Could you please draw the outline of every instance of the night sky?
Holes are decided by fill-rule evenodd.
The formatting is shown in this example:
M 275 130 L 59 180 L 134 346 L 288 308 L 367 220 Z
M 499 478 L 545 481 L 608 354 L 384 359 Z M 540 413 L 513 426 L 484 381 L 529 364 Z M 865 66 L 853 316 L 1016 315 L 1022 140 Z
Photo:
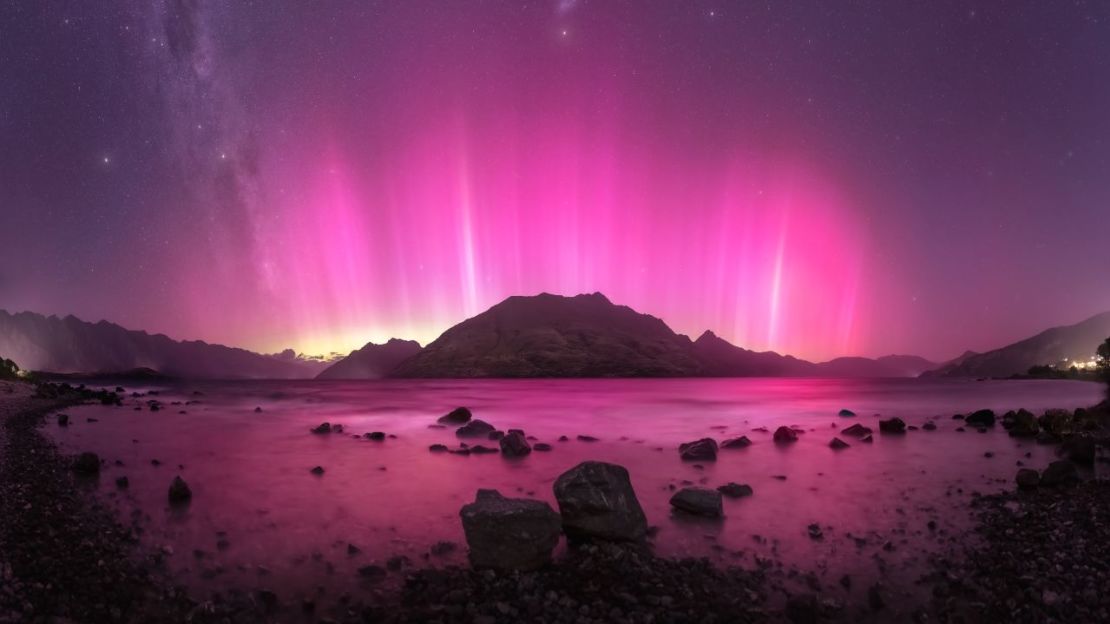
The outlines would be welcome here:
M 344 351 L 393 336 L 429 341 L 449 326 L 512 294 L 601 292 L 694 336 L 708 328 L 742 346 L 820 359 L 846 354 L 914 353 L 937 359 L 991 347 L 1110 308 L 1110 4 L 1093 2 L 766 2 L 636 1 L 404 2 L 6 2 L 0 5 L 0 308 L 62 314 L 260 350 Z

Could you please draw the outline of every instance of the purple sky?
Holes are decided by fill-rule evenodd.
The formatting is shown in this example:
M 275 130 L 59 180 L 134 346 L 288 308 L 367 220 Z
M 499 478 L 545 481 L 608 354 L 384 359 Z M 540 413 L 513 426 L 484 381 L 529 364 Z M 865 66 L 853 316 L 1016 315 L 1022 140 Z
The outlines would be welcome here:
M 740 345 L 819 359 L 848 354 L 917 353 L 937 360 L 991 347 L 1110 309 L 1110 6 L 1105 3 L 864 3 L 645 1 L 407 2 L 377 3 L 3 3 L 0 16 L 0 308 L 63 314 L 261 350 L 344 351 L 392 336 L 428 341 L 452 324 L 512 294 L 601 292 L 694 336 L 707 328 Z

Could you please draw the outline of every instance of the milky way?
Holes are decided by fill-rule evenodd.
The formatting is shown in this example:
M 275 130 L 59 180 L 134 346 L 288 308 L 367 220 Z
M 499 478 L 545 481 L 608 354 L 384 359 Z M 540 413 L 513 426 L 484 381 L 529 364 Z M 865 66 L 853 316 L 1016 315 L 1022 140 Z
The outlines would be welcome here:
M 971 8 L 963 3 L 862 3 L 846 9 L 829 3 L 551 2 L 220 3 L 5 4 L 0 20 L 0 308 L 63 314 L 262 350 L 344 351 L 393 336 L 429 341 L 445 328 L 512 294 L 601 292 L 694 336 L 708 328 L 742 346 L 815 358 L 910 351 L 936 359 L 985 348 L 1110 308 L 1110 275 L 1104 259 L 1110 219 L 1110 13 L 1105 4 L 1012 3 Z

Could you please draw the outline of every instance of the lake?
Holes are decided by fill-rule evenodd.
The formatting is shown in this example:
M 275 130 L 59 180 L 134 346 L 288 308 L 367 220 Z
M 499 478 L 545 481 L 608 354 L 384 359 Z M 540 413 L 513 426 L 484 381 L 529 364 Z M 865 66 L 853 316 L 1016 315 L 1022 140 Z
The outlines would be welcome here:
M 845 593 L 862 593 L 877 579 L 900 586 L 908 605 L 927 557 L 962 541 L 971 523 L 968 504 L 973 494 L 1012 488 L 1017 461 L 1040 469 L 1053 459 L 1054 448 L 1008 437 L 1003 429 L 959 432 L 952 415 L 982 408 L 1043 410 L 1087 406 L 1104 398 L 1102 385 L 1071 381 L 748 379 L 492 380 L 328 382 L 202 382 L 126 388 L 159 395 L 126 399 L 124 407 L 86 406 L 70 410 L 72 424 L 64 429 L 48 419 L 46 429 L 66 452 L 96 451 L 106 462 L 99 480 L 88 484 L 142 530 L 143 543 L 167 551 L 167 565 L 183 583 L 202 594 L 230 586 L 273 588 L 285 597 L 383 591 L 403 578 L 398 573 L 375 585 L 357 577 L 358 567 L 404 554 L 415 566 L 465 564 L 465 543 L 457 511 L 482 487 L 555 503 L 551 486 L 560 473 L 585 460 L 605 460 L 627 467 L 650 524 L 659 528 L 653 542 L 659 555 L 710 557 L 726 565 L 761 566 L 803 584 L 835 587 L 846 574 L 854 580 Z M 518 428 L 555 448 L 518 459 L 428 452 L 429 444 L 459 445 L 453 430 L 428 427 L 458 405 L 500 429 Z M 753 497 L 726 500 L 723 521 L 697 520 L 672 514 L 668 502 L 674 488 L 693 483 L 713 487 L 732 481 L 752 486 Z M 692 463 L 680 461 L 677 444 L 708 436 L 720 440 L 746 434 L 754 443 L 744 450 L 722 450 L 716 462 Z M 840 429 L 858 422 L 876 429 L 872 445 L 841 435 L 852 447 L 836 452 L 827 445 Z M 879 435 L 876 415 L 900 417 L 914 427 L 932 419 L 938 430 Z M 166 489 L 177 474 L 192 487 L 193 500 L 186 509 L 170 509 Z M 771 432 L 782 424 L 805 430 L 794 445 L 772 443 Z M 324 421 L 345 426 L 344 434 L 314 435 L 308 430 Z M 373 430 L 396 436 L 379 442 L 353 437 Z M 161 411 L 134 410 L 153 397 L 165 405 Z M 459 546 L 430 554 L 433 544 L 446 541 Z M 818 523 L 824 536 L 813 540 L 806 527 Z M 114 479 L 127 475 L 131 487 L 118 491 Z M 854 419 L 837 416 L 842 407 L 856 412 Z M 327 471 L 321 477 L 309 473 L 318 464 Z M 594 436 L 597 442 L 578 441 L 578 434 Z M 466 440 L 496 447 L 497 442 Z

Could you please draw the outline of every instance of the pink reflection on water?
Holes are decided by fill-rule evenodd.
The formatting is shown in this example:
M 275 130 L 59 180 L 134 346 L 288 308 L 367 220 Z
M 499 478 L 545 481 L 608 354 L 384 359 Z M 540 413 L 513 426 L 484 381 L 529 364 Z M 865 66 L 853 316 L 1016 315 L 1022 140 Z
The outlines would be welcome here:
M 958 433 L 951 414 L 986 407 L 996 409 L 1074 407 L 1098 402 L 1102 388 L 1082 382 L 859 380 L 704 379 L 700 380 L 574 380 L 213 383 L 163 390 L 159 397 L 168 407 L 156 413 L 125 408 L 88 407 L 73 411 L 75 424 L 66 429 L 47 425 L 66 450 L 95 450 L 108 462 L 98 490 L 116 501 L 125 519 L 137 508 L 148 545 L 173 547 L 170 565 L 186 583 L 203 592 L 230 585 L 272 587 L 291 597 L 323 585 L 333 592 L 360 590 L 357 567 L 404 554 L 417 565 L 442 565 L 466 561 L 458 510 L 481 488 L 497 488 L 507 495 L 535 497 L 555 504 L 550 486 L 560 473 L 589 458 L 626 465 L 650 523 L 660 528 L 655 541 L 659 554 L 709 556 L 721 562 L 752 566 L 756 557 L 775 556 L 788 565 L 823 569 L 821 582 L 831 585 L 845 572 L 862 579 L 885 577 L 915 580 L 927 553 L 938 550 L 969 525 L 965 504 L 972 491 L 991 492 L 1010 487 L 1017 460 L 1039 468 L 1051 460 L 1052 449 L 1009 438 L 1003 431 Z M 501 429 L 519 428 L 556 448 L 513 461 L 494 455 L 430 454 L 430 443 L 458 444 L 452 429 L 428 429 L 436 418 L 459 404 Z M 754 497 L 725 501 L 725 521 L 713 523 L 672 516 L 668 503 L 673 488 L 689 483 L 714 487 L 732 481 L 753 486 Z M 837 453 L 826 446 L 839 429 L 856 422 L 878 429 L 875 414 L 896 415 L 916 426 L 935 416 L 939 430 L 880 437 L 870 446 L 841 435 L 853 447 Z M 696 465 L 679 461 L 677 444 L 705 436 L 720 439 L 748 435 L 755 443 L 745 450 L 722 450 L 718 461 Z M 168 509 L 165 490 L 175 474 L 181 474 L 195 491 L 192 504 L 182 512 Z M 806 430 L 793 446 L 776 446 L 766 432 L 786 423 Z M 312 435 L 308 429 L 323 421 L 344 424 L 344 434 Z M 445 556 L 428 555 L 430 545 L 445 539 L 461 546 Z M 397 436 L 382 442 L 351 438 L 373 430 Z M 824 540 L 810 540 L 805 528 L 814 521 L 823 527 Z M 131 489 L 117 492 L 112 482 L 125 474 Z M 850 420 L 836 415 L 845 406 L 860 415 Z M 575 440 L 578 433 L 599 437 L 594 444 Z M 216 543 L 224 534 L 231 547 L 221 552 Z M 316 464 L 327 470 L 320 478 L 308 472 Z M 200 404 L 175 406 L 168 403 L 194 399 Z M 935 533 L 925 527 L 931 519 L 940 525 Z M 361 551 L 348 555 L 348 543 Z

